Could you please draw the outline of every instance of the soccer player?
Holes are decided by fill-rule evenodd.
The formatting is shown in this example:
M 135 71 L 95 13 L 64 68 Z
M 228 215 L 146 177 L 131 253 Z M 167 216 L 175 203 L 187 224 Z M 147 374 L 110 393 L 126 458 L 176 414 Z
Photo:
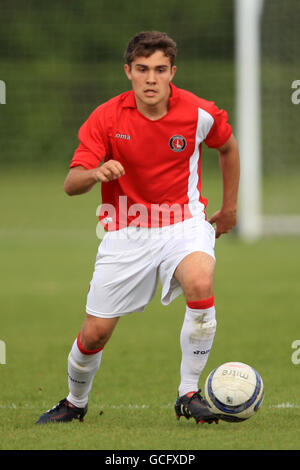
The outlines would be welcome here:
M 234 228 L 237 220 L 237 199 L 239 176 L 239 157 L 237 143 L 227 119 L 227 114 L 213 103 L 177 87 L 172 83 L 176 70 L 176 43 L 164 33 L 150 31 L 140 33 L 130 40 L 125 53 L 125 73 L 132 84 L 132 89 L 106 102 L 95 109 L 79 131 L 79 145 L 74 154 L 64 186 L 66 193 L 70 195 L 82 194 L 101 184 L 102 205 L 99 211 L 99 219 L 106 231 L 98 250 L 94 271 L 87 298 L 85 319 L 68 357 L 68 377 L 69 395 L 39 418 L 37 424 L 58 421 L 83 420 L 88 408 L 88 399 L 94 377 L 101 364 L 103 350 L 120 318 L 132 312 L 142 311 L 154 296 L 159 279 L 162 285 L 161 303 L 166 306 L 183 291 L 186 301 L 186 309 L 180 336 L 182 356 L 180 368 L 180 382 L 175 407 L 176 417 L 194 418 L 198 422 L 218 422 L 218 417 L 211 412 L 205 399 L 201 396 L 198 383 L 212 346 L 216 329 L 216 313 L 214 299 L 215 239 Z M 221 208 L 208 221 L 205 210 L 207 201 L 201 194 L 201 143 L 218 150 L 223 183 L 223 199 Z

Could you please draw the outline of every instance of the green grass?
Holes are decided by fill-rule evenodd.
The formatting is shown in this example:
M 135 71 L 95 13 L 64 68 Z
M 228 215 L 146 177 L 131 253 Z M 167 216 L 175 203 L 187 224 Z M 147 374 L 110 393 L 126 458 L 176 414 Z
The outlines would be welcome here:
M 291 360 L 293 340 L 299 339 L 299 238 L 266 238 L 252 244 L 246 244 L 233 235 L 219 238 L 216 245 L 217 265 L 215 288 L 218 327 L 214 345 L 201 384 L 209 371 L 217 365 L 228 360 L 239 360 L 253 365 L 261 374 L 265 385 L 265 401 L 256 416 L 243 423 L 234 424 L 221 422 L 217 425 L 197 425 L 191 421 L 176 421 L 173 408 L 179 377 L 179 335 L 185 308 L 184 299 L 180 297 L 167 307 L 160 305 L 160 290 L 143 314 L 133 314 L 121 320 L 103 355 L 102 366 L 95 379 L 90 398 L 90 407 L 84 423 L 39 427 L 34 424 L 39 415 L 67 394 L 67 354 L 84 318 L 85 299 L 98 243 L 96 236 L 96 208 L 99 202 L 96 188 L 85 196 L 69 198 L 62 191 L 64 172 L 34 172 L 24 171 L 1 173 L 1 228 L 0 232 L 1 268 L 0 298 L 1 314 L 0 339 L 6 342 L 6 364 L 0 365 L 0 449 L 10 450 L 49 449 L 189 450 L 206 449 L 244 450 L 249 449 L 293 450 L 300 448 L 297 432 L 300 415 L 299 384 L 300 365 L 294 365 Z M 217 207 L 219 196 L 213 177 L 207 176 L 212 211 Z

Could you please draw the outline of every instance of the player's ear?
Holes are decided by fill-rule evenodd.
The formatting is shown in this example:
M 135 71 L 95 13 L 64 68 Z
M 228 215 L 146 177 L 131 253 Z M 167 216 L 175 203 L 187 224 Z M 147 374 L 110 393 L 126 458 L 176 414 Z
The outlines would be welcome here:
M 129 80 L 131 80 L 132 76 L 131 78 L 131 66 L 127 64 L 124 65 L 124 70 L 126 75 Z
M 177 69 L 177 68 L 175 65 L 171 67 L 171 76 L 170 81 L 172 81 L 172 79 L 173 79 Z

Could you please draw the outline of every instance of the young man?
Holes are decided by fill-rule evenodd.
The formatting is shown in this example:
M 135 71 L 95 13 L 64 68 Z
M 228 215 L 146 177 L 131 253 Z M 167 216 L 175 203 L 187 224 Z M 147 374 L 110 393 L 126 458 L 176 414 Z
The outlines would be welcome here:
M 101 363 L 103 349 L 110 337 L 120 317 L 136 311 L 142 311 L 154 296 L 159 278 L 162 284 L 162 304 L 167 305 L 183 291 L 186 299 L 186 310 L 180 337 L 182 356 L 180 371 L 181 376 L 175 408 L 176 416 L 192 417 L 198 422 L 217 422 L 218 417 L 212 414 L 198 387 L 199 378 L 205 366 L 213 342 L 216 326 L 213 283 L 215 264 L 214 246 L 215 238 L 230 231 L 236 222 L 239 163 L 238 148 L 225 112 L 213 104 L 171 84 L 175 73 L 176 43 L 164 33 L 152 31 L 138 34 L 129 42 L 125 55 L 126 59 L 125 72 L 132 85 L 132 90 L 124 93 L 99 106 L 81 127 L 79 133 L 80 144 L 74 154 L 64 187 L 68 195 L 83 194 L 101 182 L 102 202 L 99 219 L 107 231 L 99 248 L 87 300 L 85 320 L 68 356 L 69 395 L 40 417 L 37 423 L 60 421 L 82 420 L 87 411 L 88 399 L 94 377 Z M 223 201 L 221 209 L 207 221 L 205 211 L 207 201 L 201 196 L 201 142 L 218 150 L 223 181 Z

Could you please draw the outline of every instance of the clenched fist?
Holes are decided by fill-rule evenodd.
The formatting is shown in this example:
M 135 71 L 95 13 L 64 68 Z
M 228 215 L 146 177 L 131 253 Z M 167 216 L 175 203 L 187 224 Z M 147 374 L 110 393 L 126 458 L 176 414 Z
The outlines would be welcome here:
M 94 176 L 96 181 L 99 182 L 108 182 L 117 179 L 125 174 L 125 171 L 121 163 L 116 160 L 109 160 L 94 170 Z

